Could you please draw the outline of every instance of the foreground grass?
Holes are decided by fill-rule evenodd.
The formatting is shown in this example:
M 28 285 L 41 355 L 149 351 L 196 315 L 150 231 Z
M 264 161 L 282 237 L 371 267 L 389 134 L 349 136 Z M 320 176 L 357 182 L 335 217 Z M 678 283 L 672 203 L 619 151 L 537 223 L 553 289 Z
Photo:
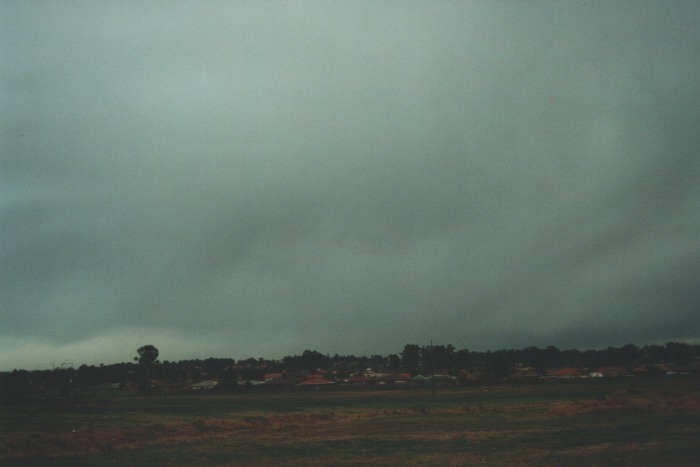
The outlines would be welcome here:
M 624 465 L 700 465 L 700 391 L 691 383 L 638 385 L 631 391 L 626 383 L 603 383 L 595 384 L 545 384 L 529 386 L 439 390 L 436 397 L 424 390 L 287 393 L 283 394 L 244 394 L 213 396 L 182 396 L 152 399 L 136 397 L 97 398 L 74 410 L 36 407 L 3 411 L 0 460 L 9 465 L 187 465 L 329 465 L 407 464 L 434 465 Z

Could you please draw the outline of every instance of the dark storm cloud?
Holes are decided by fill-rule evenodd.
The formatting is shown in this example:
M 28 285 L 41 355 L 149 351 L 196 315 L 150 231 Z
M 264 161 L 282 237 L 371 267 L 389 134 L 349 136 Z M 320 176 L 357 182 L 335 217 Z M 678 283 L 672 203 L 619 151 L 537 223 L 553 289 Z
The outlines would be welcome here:
M 700 11 L 693 2 L 615 4 L 574 2 L 395 4 L 390 2 L 337 5 L 318 3 L 139 3 L 9 2 L 2 5 L 0 177 L 2 368 L 44 366 L 55 360 L 123 361 L 143 342 L 154 343 L 168 359 L 212 356 L 280 356 L 314 348 L 323 352 L 365 354 L 399 352 L 405 343 L 443 342 L 474 349 L 544 345 L 589 347 L 698 338 L 700 193 L 699 116 L 700 34 L 694 24 Z

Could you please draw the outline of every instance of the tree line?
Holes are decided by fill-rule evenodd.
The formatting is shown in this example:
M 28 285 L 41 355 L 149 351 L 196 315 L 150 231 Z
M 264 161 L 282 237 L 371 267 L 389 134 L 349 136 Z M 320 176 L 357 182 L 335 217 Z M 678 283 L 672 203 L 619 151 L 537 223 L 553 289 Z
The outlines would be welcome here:
M 233 358 L 214 358 L 171 361 L 167 360 L 159 361 L 159 350 L 154 345 L 145 345 L 137 349 L 134 361 L 113 364 L 81 365 L 77 368 L 64 365 L 55 369 L 30 371 L 19 369 L 0 373 L 0 402 L 21 401 L 27 394 L 40 393 L 45 397 L 56 398 L 67 397 L 76 386 L 118 385 L 137 384 L 142 392 L 147 392 L 152 381 L 160 381 L 178 385 L 209 379 L 218 379 L 227 387 L 236 387 L 238 381 L 263 379 L 265 374 L 284 372 L 291 374 L 331 373 L 341 378 L 359 374 L 370 368 L 376 371 L 403 372 L 413 375 L 442 373 L 455 375 L 465 371 L 477 372 L 494 381 L 506 377 L 516 368 L 528 367 L 542 375 L 549 369 L 567 367 L 594 369 L 602 367 L 622 367 L 628 370 L 639 367 L 666 364 L 687 365 L 700 363 L 700 345 L 670 342 L 663 345 L 638 346 L 633 344 L 596 350 L 559 349 L 555 346 L 481 351 L 457 349 L 451 344 L 428 345 L 408 344 L 398 353 L 365 356 L 326 354 L 313 350 L 306 350 L 299 355 L 287 356 L 281 359 L 250 358 L 237 360 Z

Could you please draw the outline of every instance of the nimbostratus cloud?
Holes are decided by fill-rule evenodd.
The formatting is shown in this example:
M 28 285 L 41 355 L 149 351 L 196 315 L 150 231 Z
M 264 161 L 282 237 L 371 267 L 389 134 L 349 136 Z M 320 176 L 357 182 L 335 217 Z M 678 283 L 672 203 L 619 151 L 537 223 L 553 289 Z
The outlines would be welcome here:
M 365 354 L 399 352 L 405 343 L 435 341 L 476 349 L 541 345 L 585 347 L 697 339 L 700 183 L 697 124 L 700 108 L 697 86 L 699 35 L 691 20 L 699 14 L 696 4 L 591 5 L 567 2 L 552 5 L 412 3 L 399 9 L 389 3 L 228 5 L 202 3 L 137 5 L 4 4 L 2 19 L 0 177 L 2 368 L 46 366 L 56 359 L 83 362 L 126 361 L 144 341 L 158 345 L 164 358 L 280 356 L 314 348 L 323 352 Z

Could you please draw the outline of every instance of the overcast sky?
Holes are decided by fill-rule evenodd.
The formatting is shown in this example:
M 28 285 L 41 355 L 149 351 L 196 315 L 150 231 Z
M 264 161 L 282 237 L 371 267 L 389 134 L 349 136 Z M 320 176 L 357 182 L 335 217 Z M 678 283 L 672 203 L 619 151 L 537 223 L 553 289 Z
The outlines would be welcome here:
M 700 2 L 584 1 L 121 2 L 0 1 L 0 370 L 131 361 L 139 345 L 154 344 L 164 360 L 216 357 L 279 357 L 313 351 L 361 355 L 399 353 L 406 343 L 437 343 L 475 350 L 553 345 L 580 349 L 700 339 Z

